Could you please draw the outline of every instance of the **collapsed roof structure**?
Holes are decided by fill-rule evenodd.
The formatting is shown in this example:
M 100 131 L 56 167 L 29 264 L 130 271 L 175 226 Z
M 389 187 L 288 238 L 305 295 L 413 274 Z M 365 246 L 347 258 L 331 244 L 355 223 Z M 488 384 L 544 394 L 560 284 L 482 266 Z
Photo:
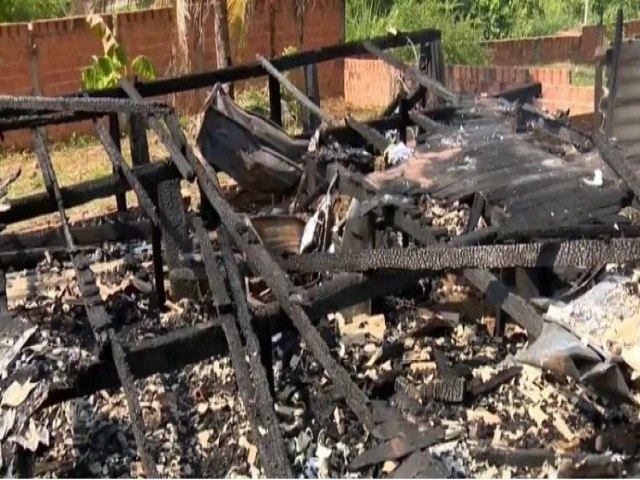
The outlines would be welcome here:
M 22 476 L 54 474 L 67 463 L 49 459 L 58 450 L 75 474 L 134 475 L 134 471 L 96 467 L 65 438 L 56 407 L 87 396 L 107 390 L 122 388 L 132 438 L 115 435 L 122 448 L 114 457 L 140 461 L 140 473 L 148 477 L 183 474 L 166 468 L 172 446 L 149 432 L 152 410 L 165 420 L 166 391 L 140 392 L 140 379 L 172 372 L 228 353 L 249 430 L 248 466 L 269 477 L 347 475 L 407 477 L 478 475 L 618 475 L 637 471 L 637 448 L 628 443 L 637 433 L 635 376 L 640 368 L 637 333 L 632 334 L 637 316 L 637 280 L 623 275 L 640 257 L 640 230 L 633 215 L 640 184 L 623 139 L 611 139 L 633 115 L 615 116 L 616 92 L 625 93 L 625 76 L 616 77 L 635 56 L 622 54 L 621 30 L 609 57 L 610 81 L 604 127 L 595 133 L 578 132 L 566 120 L 537 111 L 528 102 L 541 92 L 539 83 L 521 86 L 490 98 L 458 96 L 444 86 L 440 32 L 427 30 L 330 47 L 211 72 L 133 85 L 124 80 L 120 89 L 63 97 L 0 97 L 0 131 L 30 128 L 47 192 L 13 200 L 0 217 L 4 226 L 55 211 L 62 227 L 49 233 L 0 234 L 0 304 L 2 335 L 1 469 Z M 320 109 L 315 91 L 302 92 L 281 72 L 333 59 L 367 53 L 397 67 L 416 87 L 390 104 L 382 117 L 365 123 L 348 116 L 343 124 Z M 115 171 L 110 177 L 61 188 L 46 147 L 45 126 L 90 119 Z M 75 279 L 58 294 L 9 307 L 8 278 L 24 268 L 62 266 L 70 259 Z M 134 191 L 143 220 L 106 219 L 97 225 L 71 226 L 66 210 L 95 199 L 121 194 Z M 172 107 L 146 98 L 213 86 L 195 143 L 189 142 Z M 270 120 L 243 110 L 226 94 L 222 84 L 266 75 L 269 79 Z M 281 87 L 289 91 L 320 125 L 295 139 L 282 130 Z M 226 424 L 189 432 L 200 453 L 223 447 Z M 115 277 L 100 273 L 93 251 L 107 242 L 119 246 L 108 250 L 126 258 Z M 241 211 L 219 183 L 218 172 L 224 172 L 253 197 L 250 210 Z M 412 67 L 384 50 L 404 46 L 408 40 L 421 47 L 420 67 Z M 129 115 L 132 167 L 121 152 L 117 113 Z M 198 185 L 200 208 L 186 211 L 180 193 L 180 180 Z M 170 155 L 165 161 L 150 161 L 146 130 L 154 131 Z M 212 411 L 215 393 L 199 387 L 198 416 Z M 141 265 L 139 241 L 151 238 L 152 261 Z M 171 284 L 171 300 L 165 292 L 165 272 Z M 177 317 L 167 324 L 167 307 Z

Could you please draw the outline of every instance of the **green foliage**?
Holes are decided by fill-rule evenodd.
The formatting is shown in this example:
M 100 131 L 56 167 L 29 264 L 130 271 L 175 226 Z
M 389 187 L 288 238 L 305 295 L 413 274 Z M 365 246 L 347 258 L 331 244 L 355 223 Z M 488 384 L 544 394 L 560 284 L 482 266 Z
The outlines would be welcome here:
M 69 12 L 71 5 L 71 0 L 0 0 L 0 23 L 20 22 L 24 22 L 43 19 L 63 17 Z
M 484 36 L 489 39 L 500 38 L 511 38 L 552 35 L 564 30 L 579 28 L 584 22 L 584 0 L 465 0 L 458 6 L 459 12 L 484 20 Z M 636 0 L 590 0 L 590 10 L 588 20 L 590 24 L 597 24 L 601 12 L 605 23 L 610 24 L 614 22 L 618 8 L 623 8 L 626 19 L 640 18 L 640 2 Z
M 128 73 L 129 57 L 101 16 L 93 14 L 87 17 L 87 22 L 91 30 L 101 39 L 104 52 L 103 56 L 92 56 L 90 65 L 82 71 L 82 79 L 84 90 L 98 90 L 117 86 L 122 78 L 127 77 Z M 142 55 L 133 59 L 131 66 L 133 72 L 142 78 L 148 80 L 156 79 L 157 75 L 155 68 L 148 58 Z
M 484 64 L 487 60 L 486 50 L 480 43 L 483 39 L 482 22 L 467 15 L 459 8 L 460 4 L 451 0 L 397 0 L 392 2 L 387 0 L 346 0 L 346 27 L 348 40 L 356 40 L 385 34 L 391 31 L 408 31 L 427 28 L 435 28 L 442 31 L 443 45 L 446 61 L 451 63 L 466 64 Z M 410 51 L 404 51 L 403 57 L 414 60 L 415 54 Z

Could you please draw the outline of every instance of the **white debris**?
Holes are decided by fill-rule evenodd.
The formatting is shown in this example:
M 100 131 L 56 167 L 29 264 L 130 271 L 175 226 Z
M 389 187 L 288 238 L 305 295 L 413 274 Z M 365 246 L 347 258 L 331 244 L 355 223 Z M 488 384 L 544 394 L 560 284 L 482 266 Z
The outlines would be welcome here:
M 603 173 L 601 169 L 595 169 L 593 179 L 587 179 L 585 178 L 583 179 L 584 183 L 590 186 L 601 187 L 603 184 Z

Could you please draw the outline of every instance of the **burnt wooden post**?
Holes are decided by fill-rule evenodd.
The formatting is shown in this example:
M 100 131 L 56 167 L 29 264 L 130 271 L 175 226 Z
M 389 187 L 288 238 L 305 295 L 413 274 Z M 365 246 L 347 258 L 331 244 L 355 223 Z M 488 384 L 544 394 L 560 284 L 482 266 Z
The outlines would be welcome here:
M 120 130 L 119 117 L 117 113 L 113 113 L 109 115 L 109 129 L 110 135 L 116 146 L 121 153 L 121 134 Z M 116 194 L 116 199 L 117 209 L 119 213 L 123 213 L 127 211 L 126 194 L 124 193 Z M 114 167 L 113 172 L 117 173 Z
M 605 130 L 607 137 L 611 137 L 613 133 L 615 106 L 618 83 L 618 71 L 619 67 L 620 53 L 622 46 L 623 30 L 624 26 L 623 19 L 623 12 L 620 8 L 617 13 L 615 35 L 614 40 L 612 60 L 611 64 L 609 82 L 609 95 L 607 103 L 607 114 Z
M 304 66 L 306 96 L 316 105 L 320 105 L 320 95 L 318 79 L 317 65 L 314 63 Z M 305 132 L 314 132 L 320 125 L 321 119 L 306 109 L 303 112 L 303 123 Z
M 442 49 L 442 44 L 441 40 L 437 40 L 432 43 L 433 64 L 434 68 L 433 77 L 437 80 L 443 85 L 445 85 L 446 79 L 444 53 Z
M 194 272 L 185 259 L 181 256 L 181 252 L 190 253 L 192 249 L 192 244 L 189 235 L 189 225 L 181 194 L 180 179 L 175 179 L 161 181 L 157 187 L 159 214 L 173 232 L 177 232 L 175 236 L 163 231 L 163 236 L 167 262 L 169 269 L 169 277 L 172 296 L 176 298 L 184 298 L 197 299 L 199 295 L 198 281 Z M 174 129 L 170 127 L 170 135 L 184 157 L 188 157 L 186 139 Z M 180 126 L 177 117 L 166 117 L 167 125 L 171 125 L 179 130 Z
M 142 116 L 134 114 L 130 116 L 130 142 L 133 167 L 150 163 L 150 159 L 148 143 L 144 119 Z M 157 298 L 159 307 L 166 302 L 166 293 L 164 289 L 164 278 L 162 252 L 162 235 L 159 227 L 153 225 L 152 232 L 152 248 L 153 254 L 154 276 Z M 143 184 L 156 207 L 158 204 L 158 197 L 155 185 L 147 184 Z
M 347 221 L 345 225 L 345 231 L 340 252 L 343 253 L 360 251 L 372 248 L 376 241 L 376 219 L 374 213 L 368 213 L 360 218 L 360 209 L 361 203 L 353 197 L 347 215 Z M 371 314 L 371 299 L 342 310 L 341 312 L 345 318 L 350 319 L 359 314 Z M 360 274 L 360 278 L 364 278 L 364 274 Z
M 276 78 L 269 74 L 268 81 L 269 100 L 270 108 L 270 119 L 278 125 L 282 126 L 282 109 L 281 94 L 280 85 Z
M 406 98 L 401 98 L 399 105 L 400 115 L 402 120 L 401 124 L 399 128 L 399 136 L 401 141 L 406 144 L 407 142 L 407 130 L 410 124 L 409 114 L 409 110 Z
M 425 74 L 428 75 L 433 72 L 433 64 L 431 44 L 429 43 L 424 43 L 420 45 L 420 51 L 418 69 Z M 419 85 L 418 89 L 420 96 L 419 104 L 422 110 L 426 110 L 427 106 L 427 90 L 423 87 Z M 425 134 L 426 130 L 418 125 L 417 136 Z
M 600 105 L 602 97 L 603 75 L 603 64 L 606 60 L 603 58 L 597 58 L 595 63 L 594 94 L 594 106 L 593 129 L 593 133 L 595 133 L 600 129 L 602 122 L 602 115 L 600 109 Z M 604 30 L 603 23 L 603 16 L 601 11 L 599 18 L 599 21 L 597 29 L 597 48 L 602 48 L 604 41 L 603 34 Z

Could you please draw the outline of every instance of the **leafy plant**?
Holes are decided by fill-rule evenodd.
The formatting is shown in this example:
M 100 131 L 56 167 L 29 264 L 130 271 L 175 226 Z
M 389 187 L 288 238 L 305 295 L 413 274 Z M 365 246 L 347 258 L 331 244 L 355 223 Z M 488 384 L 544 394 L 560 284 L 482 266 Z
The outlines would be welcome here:
M 98 90 L 117 86 L 122 78 L 128 77 L 129 71 L 129 58 L 126 52 L 102 17 L 91 13 L 86 20 L 91 30 L 101 39 L 104 53 L 102 56 L 92 56 L 90 65 L 83 70 L 82 77 L 83 87 L 87 90 Z M 137 75 L 146 80 L 154 80 L 157 76 L 155 68 L 150 60 L 146 56 L 138 55 L 131 63 L 131 70 Z
M 23 22 L 35 20 L 63 17 L 67 15 L 71 6 L 71 0 L 0 0 L 0 23 L 19 22 Z

